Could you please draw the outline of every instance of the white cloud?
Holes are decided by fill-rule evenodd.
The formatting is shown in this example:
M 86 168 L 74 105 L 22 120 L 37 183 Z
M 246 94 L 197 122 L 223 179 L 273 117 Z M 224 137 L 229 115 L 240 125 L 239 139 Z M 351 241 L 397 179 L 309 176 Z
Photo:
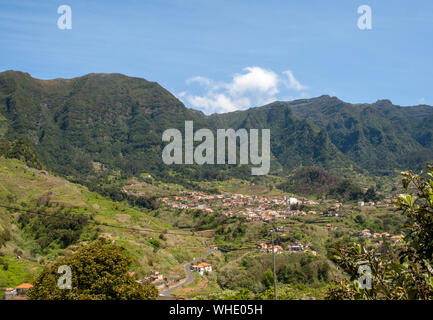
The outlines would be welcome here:
M 251 104 L 251 101 L 247 98 L 234 99 L 222 93 L 211 93 L 205 96 L 191 96 L 187 97 L 188 102 L 193 106 L 202 108 L 207 113 L 216 113 L 236 111 L 241 106 L 247 106 Z
M 209 86 L 213 83 L 212 82 L 211 80 L 204 77 L 198 76 L 186 80 L 187 85 L 188 84 L 195 83 L 195 82 L 200 84 L 202 85 Z
M 235 96 L 244 94 L 248 92 L 256 92 L 272 96 L 279 92 L 278 87 L 279 78 L 277 74 L 270 70 L 268 70 L 258 67 L 248 67 L 243 70 L 247 73 L 241 74 L 235 74 L 232 81 L 228 86 L 229 91 L 231 95 Z
M 280 92 L 281 83 L 289 90 L 303 91 L 309 88 L 301 84 L 294 76 L 292 71 L 288 70 L 283 72 L 284 76 L 276 74 L 274 71 L 255 66 L 249 67 L 243 69 L 243 73 L 238 73 L 234 74 L 230 82 L 217 82 L 205 77 L 199 76 L 191 78 L 186 81 L 187 85 L 197 84 L 205 89 L 204 95 L 196 95 L 183 91 L 178 96 L 189 106 L 203 110 L 206 114 L 228 112 L 245 109 L 250 107 L 263 105 L 277 100 L 277 96 Z
M 291 70 L 287 70 L 282 73 L 287 76 L 288 80 L 288 83 L 286 80 L 285 82 L 287 86 L 289 89 L 293 89 L 297 91 L 303 91 L 308 89 L 308 86 L 305 86 L 300 83 L 294 76 L 292 71 Z

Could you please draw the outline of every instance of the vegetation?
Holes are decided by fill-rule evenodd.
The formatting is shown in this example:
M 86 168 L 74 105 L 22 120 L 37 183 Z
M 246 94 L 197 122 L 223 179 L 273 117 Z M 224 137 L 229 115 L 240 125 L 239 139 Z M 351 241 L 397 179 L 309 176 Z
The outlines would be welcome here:
M 315 195 L 319 196 L 328 192 L 330 188 L 336 185 L 341 179 L 338 177 L 332 175 L 325 170 L 320 168 L 312 167 L 303 167 L 296 170 L 292 176 L 288 177 L 287 181 L 279 185 L 278 187 L 286 192 L 297 194 L 308 195 Z
M 229 265 L 219 270 L 218 277 L 218 282 L 222 289 L 237 290 L 242 287 L 254 294 L 260 294 L 273 287 L 272 254 L 256 254 L 251 253 L 246 255 L 235 265 Z M 276 267 L 278 286 L 283 286 L 288 285 L 292 286 L 303 285 L 316 288 L 324 286 L 330 279 L 334 279 L 336 270 L 332 270 L 326 259 L 316 257 L 302 253 L 276 255 Z
M 342 201 L 353 201 L 360 200 L 364 198 L 364 194 L 361 188 L 353 182 L 349 180 L 345 179 L 338 183 L 335 187 L 331 187 L 328 192 L 328 196 L 332 198 L 336 198 Z
M 427 122 L 432 119 L 432 107 L 426 106 L 402 107 L 394 105 L 388 100 L 380 100 L 372 104 L 348 104 L 335 97 L 322 96 L 318 98 L 284 103 L 292 108 L 295 115 L 303 119 L 308 119 L 320 128 L 325 129 L 330 140 L 345 156 L 358 166 L 368 170 L 371 174 L 382 175 L 390 174 L 396 169 L 406 170 L 411 169 L 421 170 L 433 157 L 431 134 L 432 130 L 431 121 L 428 127 Z
M 36 210 L 31 212 L 25 212 L 20 215 L 18 221 L 22 228 L 26 228 L 29 234 L 31 234 L 42 249 L 46 248 L 54 243 L 59 244 L 62 249 L 74 243 L 79 239 L 84 227 L 88 224 L 88 217 L 83 215 L 77 215 L 71 214 L 69 210 L 60 209 L 50 213 L 48 211 L 45 207 L 41 207 Z
M 90 191 L 84 187 L 67 181 L 51 174 L 45 174 L 41 171 L 27 167 L 23 162 L 15 159 L 5 159 L 0 157 L 0 178 L 1 182 L 0 195 L 0 258 L 3 254 L 8 270 L 0 266 L 0 294 L 5 288 L 17 286 L 24 282 L 31 283 L 41 267 L 68 256 L 84 244 L 100 237 L 116 241 L 117 245 L 125 249 L 132 260 L 131 271 L 135 271 L 137 279 L 141 279 L 152 274 L 156 270 L 164 274 L 170 283 L 185 277 L 182 265 L 205 252 L 204 237 L 199 234 L 192 236 L 192 232 L 187 229 L 177 230 L 171 225 L 154 216 L 148 209 L 137 206 L 132 207 L 128 201 L 117 202 Z M 158 238 L 159 246 L 158 250 L 149 240 Z
M 40 159 L 36 153 L 32 145 L 29 140 L 25 137 L 21 137 L 20 139 L 10 142 L 6 140 L 0 140 L 0 155 L 8 158 L 12 158 L 20 160 L 24 162 L 29 166 L 38 169 L 44 169 L 45 167 Z
M 385 244 L 376 248 L 368 248 L 359 244 L 355 244 L 335 249 L 333 258 L 348 274 L 350 278 L 344 280 L 330 289 L 328 299 L 351 299 L 355 300 L 362 299 L 370 300 L 385 299 L 433 299 L 433 245 L 431 240 L 433 235 L 433 167 L 429 167 L 425 175 L 417 175 L 411 172 L 404 172 L 402 181 L 405 188 L 414 188 L 416 193 L 412 195 L 406 194 L 399 197 L 399 207 L 408 218 L 405 241 L 401 246 L 393 249 L 387 248 Z M 370 277 L 372 286 L 364 288 L 358 277 Z M 359 265 L 368 266 L 371 271 L 370 275 L 359 274 Z
M 39 300 L 144 300 L 156 299 L 158 295 L 158 291 L 153 284 L 141 284 L 128 274 L 131 259 L 122 252 L 119 247 L 112 244 L 106 244 L 99 240 L 80 249 L 76 253 L 69 257 L 64 258 L 53 264 L 45 267 L 34 283 L 34 287 L 29 291 L 28 295 L 30 299 Z M 71 268 L 72 284 L 71 289 L 61 289 L 58 285 L 59 277 L 58 268 L 65 265 Z

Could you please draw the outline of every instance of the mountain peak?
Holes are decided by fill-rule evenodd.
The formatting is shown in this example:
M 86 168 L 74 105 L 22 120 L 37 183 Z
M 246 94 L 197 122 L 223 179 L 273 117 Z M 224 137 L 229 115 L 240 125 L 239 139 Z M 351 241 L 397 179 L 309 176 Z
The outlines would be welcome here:
M 16 76 L 23 77 L 31 78 L 31 75 L 29 73 L 15 70 L 6 70 L 2 72 L 0 72 L 0 76 L 11 76 L 18 77 Z
M 393 105 L 392 101 L 388 99 L 379 99 L 381 100 L 377 100 L 374 104 L 378 106 L 386 106 Z

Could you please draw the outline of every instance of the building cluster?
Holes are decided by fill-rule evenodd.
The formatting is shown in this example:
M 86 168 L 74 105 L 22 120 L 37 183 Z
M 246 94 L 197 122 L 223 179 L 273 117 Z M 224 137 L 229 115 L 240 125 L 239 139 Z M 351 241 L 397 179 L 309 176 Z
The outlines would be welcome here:
M 353 237 L 368 239 L 390 239 L 390 240 L 395 242 L 400 241 L 403 239 L 403 235 L 391 235 L 391 234 L 387 232 L 379 233 L 371 233 L 369 229 L 365 229 L 361 231 L 354 234 L 353 233 Z
M 170 208 L 177 209 L 198 209 L 210 213 L 214 212 L 211 206 L 225 209 L 222 214 L 231 217 L 243 217 L 251 221 L 262 221 L 266 222 L 278 219 L 285 219 L 290 216 L 311 215 L 319 214 L 314 210 L 304 211 L 293 208 L 294 205 L 303 204 L 312 206 L 320 204 L 315 201 L 303 198 L 297 199 L 298 198 L 256 196 L 227 193 L 212 195 L 208 195 L 198 192 L 182 192 L 181 195 L 172 197 L 172 199 L 166 197 L 159 199 L 167 204 Z
M 387 207 L 395 207 L 395 203 L 397 202 L 397 199 L 396 199 L 387 198 L 380 201 L 375 201 L 377 202 L 372 201 L 368 202 L 360 201 L 357 202 L 358 207 L 368 206 L 372 206 L 380 208 Z
M 267 196 L 257 196 L 228 193 L 216 194 L 209 195 L 199 192 L 192 192 L 182 191 L 179 196 L 161 198 L 161 200 L 171 208 L 176 209 L 198 209 L 208 213 L 213 213 L 217 210 L 223 214 L 230 217 L 242 217 L 254 222 L 266 222 L 285 219 L 294 216 L 321 215 L 325 217 L 343 217 L 357 206 L 345 204 L 334 200 L 321 200 L 320 203 L 316 201 L 303 198 Z M 382 207 L 391 207 L 398 200 L 387 198 L 383 200 L 375 202 L 368 202 L 358 201 L 357 207 L 369 206 Z M 323 212 L 313 206 L 326 205 L 328 208 Z M 298 209 L 300 205 L 306 205 L 302 210 Z
M 299 252 L 308 253 L 314 255 L 318 255 L 315 251 L 310 249 L 308 245 L 297 242 L 291 244 L 289 244 L 284 247 L 279 245 L 271 245 L 266 243 L 262 243 L 257 247 L 263 252 L 271 253 L 273 252 L 277 254 L 280 254 L 284 252 Z
M 6 288 L 4 298 L 6 300 L 26 300 L 27 298 L 27 291 L 34 286 L 28 283 L 24 283 L 14 288 Z

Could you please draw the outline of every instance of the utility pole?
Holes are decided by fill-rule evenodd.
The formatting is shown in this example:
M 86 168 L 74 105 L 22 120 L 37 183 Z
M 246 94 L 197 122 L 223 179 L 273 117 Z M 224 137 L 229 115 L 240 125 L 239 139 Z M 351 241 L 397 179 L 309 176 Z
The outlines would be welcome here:
M 274 236 L 274 229 L 271 230 L 272 245 L 273 263 L 273 271 L 274 289 L 274 300 L 277 300 L 277 292 L 276 275 L 276 266 L 275 253 Z M 272 227 L 273 229 L 273 226 Z

